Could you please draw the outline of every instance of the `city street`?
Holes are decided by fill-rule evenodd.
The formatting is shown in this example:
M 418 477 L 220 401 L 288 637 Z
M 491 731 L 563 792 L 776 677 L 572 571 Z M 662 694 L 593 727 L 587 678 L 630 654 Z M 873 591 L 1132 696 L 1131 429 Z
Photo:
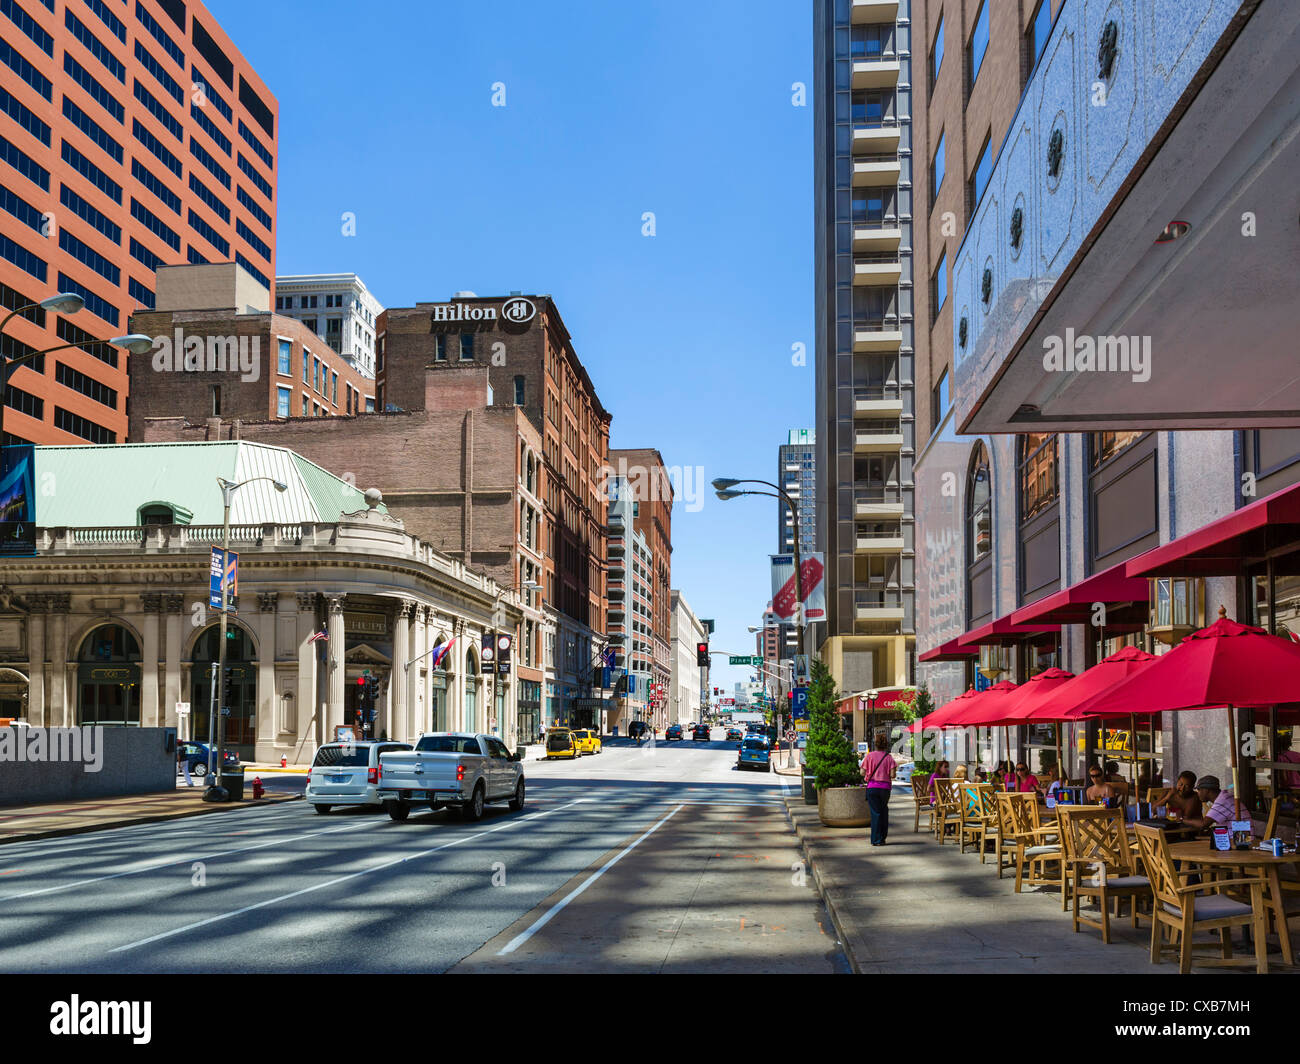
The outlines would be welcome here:
M 415 812 L 405 824 L 368 811 L 339 811 L 323 817 L 301 802 L 7 847 L 0 851 L 1 972 L 440 972 L 458 966 L 470 971 L 698 972 L 837 972 L 846 966 L 779 802 L 786 783 L 774 774 L 737 773 L 734 743 L 684 741 L 636 748 L 623 739 L 577 762 L 527 762 L 528 802 L 521 814 L 493 805 L 477 825 L 445 812 Z

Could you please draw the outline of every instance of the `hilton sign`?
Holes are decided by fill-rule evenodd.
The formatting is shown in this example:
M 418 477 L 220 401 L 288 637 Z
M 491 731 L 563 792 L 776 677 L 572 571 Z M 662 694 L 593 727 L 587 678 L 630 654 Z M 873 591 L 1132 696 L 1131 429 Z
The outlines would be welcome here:
M 538 312 L 533 301 L 517 295 L 497 305 L 458 302 L 433 306 L 431 313 L 431 332 L 444 332 L 492 331 L 499 326 L 505 331 L 525 331 Z

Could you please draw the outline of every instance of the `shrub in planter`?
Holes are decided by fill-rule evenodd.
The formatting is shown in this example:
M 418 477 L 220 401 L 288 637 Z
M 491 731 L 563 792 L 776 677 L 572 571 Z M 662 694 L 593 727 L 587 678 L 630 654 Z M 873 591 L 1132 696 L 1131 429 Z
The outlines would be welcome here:
M 819 792 L 832 788 L 861 786 L 863 782 L 856 753 L 842 730 L 835 704 L 836 693 L 833 679 L 824 663 L 814 658 L 808 702 L 810 723 L 807 747 L 807 773 L 816 777 L 816 785 Z

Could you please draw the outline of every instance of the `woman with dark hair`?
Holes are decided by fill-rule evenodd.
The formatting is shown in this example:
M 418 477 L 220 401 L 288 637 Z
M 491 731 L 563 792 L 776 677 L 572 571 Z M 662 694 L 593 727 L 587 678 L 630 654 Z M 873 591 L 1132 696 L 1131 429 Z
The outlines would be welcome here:
M 951 778 L 951 772 L 948 760 L 942 760 L 937 763 L 934 771 L 931 775 L 928 788 L 928 794 L 930 802 L 932 806 L 937 804 L 937 789 L 935 783 L 936 779 L 942 779 Z
M 886 843 L 888 828 L 888 804 L 892 787 L 892 781 L 896 773 L 896 762 L 888 752 L 888 742 L 885 734 L 881 732 L 875 735 L 873 750 L 864 757 L 860 767 L 866 786 L 866 795 L 871 814 L 871 846 L 881 846 Z

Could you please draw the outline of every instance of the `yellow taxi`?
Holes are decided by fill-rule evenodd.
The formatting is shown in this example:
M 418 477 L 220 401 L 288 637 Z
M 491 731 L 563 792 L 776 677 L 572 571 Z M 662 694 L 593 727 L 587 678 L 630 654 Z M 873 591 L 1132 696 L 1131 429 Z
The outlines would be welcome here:
M 546 731 L 545 759 L 549 760 L 556 757 L 567 757 L 576 760 L 580 755 L 580 749 L 574 732 L 569 729 L 556 727 Z
M 583 754 L 598 754 L 602 752 L 602 744 L 600 736 L 592 729 L 580 729 L 573 732 L 579 751 Z

